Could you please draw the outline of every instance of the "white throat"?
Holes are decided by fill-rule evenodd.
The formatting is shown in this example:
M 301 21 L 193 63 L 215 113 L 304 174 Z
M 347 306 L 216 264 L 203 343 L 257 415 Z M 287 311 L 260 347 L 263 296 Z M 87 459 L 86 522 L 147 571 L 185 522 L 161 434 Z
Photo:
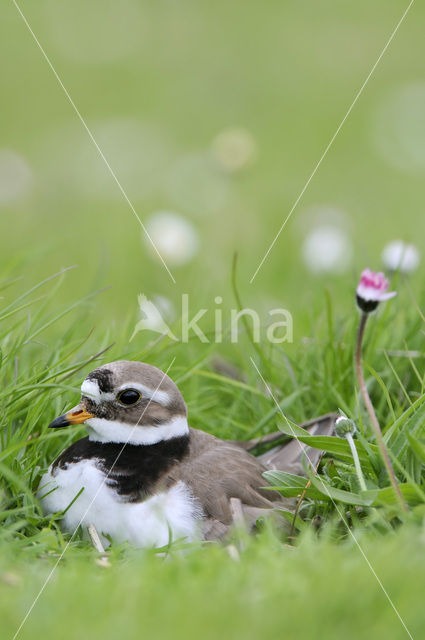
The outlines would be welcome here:
M 110 442 L 140 445 L 150 445 L 176 437 L 184 436 L 189 433 L 189 429 L 186 416 L 178 416 L 163 424 L 157 426 L 145 425 L 131 425 L 117 421 L 113 421 L 95 417 L 87 420 L 86 425 L 90 440 L 103 443 Z

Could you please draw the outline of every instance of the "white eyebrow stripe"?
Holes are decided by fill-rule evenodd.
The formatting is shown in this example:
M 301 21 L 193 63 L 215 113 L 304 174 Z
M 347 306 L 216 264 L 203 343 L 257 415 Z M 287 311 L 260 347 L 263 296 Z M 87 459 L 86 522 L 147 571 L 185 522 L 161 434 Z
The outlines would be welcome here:
M 98 404 L 101 399 L 99 386 L 96 380 L 85 379 L 81 386 L 81 393 L 87 396 L 96 403 Z
M 81 394 L 87 396 L 98 405 L 102 401 L 107 401 L 115 399 L 115 395 L 112 393 L 102 392 L 100 389 L 97 381 L 93 379 L 87 379 L 82 382 L 81 388 Z
M 156 389 L 152 389 L 149 387 L 140 383 L 133 382 L 129 382 L 122 385 L 117 391 L 118 393 L 126 389 L 135 389 L 139 391 L 142 395 L 142 397 L 147 398 L 164 406 L 168 406 L 170 402 L 170 396 L 167 392 Z
M 122 385 L 117 389 L 117 395 L 125 389 L 136 389 L 143 395 L 141 396 L 164 406 L 168 406 L 170 402 L 170 396 L 167 392 L 156 389 L 152 389 L 149 387 L 140 383 L 134 382 L 130 382 Z M 98 404 L 102 401 L 110 401 L 115 399 L 116 395 L 113 393 L 101 392 L 98 383 L 95 379 L 85 379 L 81 386 L 81 393 L 87 396 L 97 404 Z

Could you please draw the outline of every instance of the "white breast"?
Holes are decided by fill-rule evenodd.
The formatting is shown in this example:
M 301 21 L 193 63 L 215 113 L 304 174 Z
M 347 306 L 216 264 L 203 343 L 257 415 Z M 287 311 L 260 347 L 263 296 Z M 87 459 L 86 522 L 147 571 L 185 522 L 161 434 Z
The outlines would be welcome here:
M 83 487 L 82 492 L 65 514 L 62 523 L 64 529 L 71 533 L 80 525 L 94 524 L 99 534 L 109 534 L 117 543 L 126 541 L 137 547 L 159 547 L 169 544 L 171 534 L 172 540 L 184 538 L 194 540 L 199 536 L 200 522 L 202 515 L 202 510 L 185 484 L 180 482 L 166 491 L 157 494 L 140 503 L 127 503 L 112 489 L 105 484 L 105 474 L 96 467 L 93 460 L 86 460 L 70 464 L 67 469 L 56 468 L 54 476 L 50 467 L 47 473 L 43 476 L 38 493 L 45 513 L 54 513 L 66 509 Z

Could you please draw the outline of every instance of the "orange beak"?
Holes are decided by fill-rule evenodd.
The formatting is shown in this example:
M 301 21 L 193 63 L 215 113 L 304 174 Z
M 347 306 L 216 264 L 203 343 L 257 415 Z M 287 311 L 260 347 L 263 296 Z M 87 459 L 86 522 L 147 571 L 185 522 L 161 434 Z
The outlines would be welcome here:
M 80 424 L 93 417 L 94 417 L 94 414 L 90 413 L 80 405 L 78 405 L 66 413 L 60 416 L 51 422 L 48 428 L 62 428 L 71 425 Z

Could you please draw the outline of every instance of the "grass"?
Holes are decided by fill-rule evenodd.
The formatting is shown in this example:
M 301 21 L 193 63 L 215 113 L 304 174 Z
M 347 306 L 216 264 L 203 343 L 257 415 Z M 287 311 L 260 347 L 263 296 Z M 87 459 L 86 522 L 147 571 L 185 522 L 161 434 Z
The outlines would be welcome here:
M 382 307 L 370 323 L 365 355 L 368 384 L 410 513 L 406 517 L 399 511 L 356 389 L 353 367 L 353 346 L 357 317 L 354 307 L 344 320 L 334 315 L 329 301 L 315 324 L 315 333 L 288 356 L 280 346 L 261 345 L 260 356 L 253 348 L 248 330 L 240 343 L 217 351 L 216 345 L 204 350 L 194 341 L 184 345 L 146 335 L 136 349 L 127 341 L 136 320 L 132 318 L 111 347 L 111 335 L 95 336 L 89 330 L 97 298 L 91 296 L 58 310 L 54 301 L 58 287 L 66 285 L 66 270 L 13 297 L 19 282 L 11 282 L 2 316 L 1 400 L 2 404 L 0 468 L 2 480 L 0 511 L 2 557 L 0 574 L 1 610 L 4 637 L 10 638 L 64 548 L 66 553 L 21 632 L 23 638 L 41 634 L 71 637 L 84 633 L 94 637 L 114 637 L 123 626 L 131 637 L 139 627 L 154 637 L 197 637 L 206 625 L 208 638 L 219 637 L 225 627 L 234 637 L 274 637 L 279 631 L 303 637 L 341 637 L 342 632 L 353 638 L 369 629 L 370 637 L 407 637 L 406 633 L 357 546 L 357 539 L 414 637 L 424 623 L 420 584 L 425 562 L 423 521 L 424 513 L 424 378 L 420 375 L 423 320 L 414 305 L 405 304 L 409 293 L 401 282 L 399 299 Z M 94 550 L 77 535 L 66 549 L 68 538 L 60 532 L 60 514 L 44 517 L 33 494 L 44 469 L 68 443 L 81 435 L 84 428 L 48 433 L 49 421 L 77 402 L 79 382 L 96 364 L 120 357 L 145 360 L 164 368 L 176 357 L 171 375 L 179 384 L 188 403 L 191 424 L 222 437 L 246 439 L 278 429 L 289 431 L 281 412 L 295 423 L 341 407 L 358 425 L 357 449 L 368 490 L 361 492 L 348 442 L 340 438 L 316 439 L 299 431 L 300 439 L 326 451 L 317 476 L 310 474 L 310 482 L 283 472 L 268 476 L 284 496 L 303 496 L 293 538 L 265 528 L 256 539 L 242 542 L 237 535 L 233 544 L 242 549 L 238 563 L 215 544 L 180 551 L 171 547 L 165 557 L 111 545 L 110 569 L 98 566 Z M 273 402 L 246 354 L 250 351 L 277 399 L 280 409 Z M 220 374 L 224 362 L 231 362 L 239 379 Z
M 409 637 L 359 552 L 353 545 L 336 546 L 325 537 L 319 541 L 312 536 L 304 536 L 296 550 L 280 546 L 272 536 L 264 535 L 261 539 L 249 543 L 239 563 L 232 560 L 223 549 L 215 546 L 164 559 L 145 553 L 113 554 L 110 570 L 97 566 L 94 552 L 69 553 L 57 571 L 21 632 L 23 639 L 41 636 L 71 638 L 83 636 L 93 638 L 137 637 L 143 634 L 153 638 L 255 638 L 296 637 L 316 639 L 345 637 L 353 640 L 360 637 L 401 639 Z M 384 545 L 381 539 L 360 539 L 363 548 L 415 638 L 422 637 L 424 621 L 422 580 L 425 567 L 423 540 L 415 530 L 406 530 L 397 536 L 388 537 Z M 55 559 L 40 561 L 34 552 L 11 562 L 3 556 L 1 569 L 9 571 L 8 584 L 0 583 L 2 610 L 2 637 L 11 638 Z

